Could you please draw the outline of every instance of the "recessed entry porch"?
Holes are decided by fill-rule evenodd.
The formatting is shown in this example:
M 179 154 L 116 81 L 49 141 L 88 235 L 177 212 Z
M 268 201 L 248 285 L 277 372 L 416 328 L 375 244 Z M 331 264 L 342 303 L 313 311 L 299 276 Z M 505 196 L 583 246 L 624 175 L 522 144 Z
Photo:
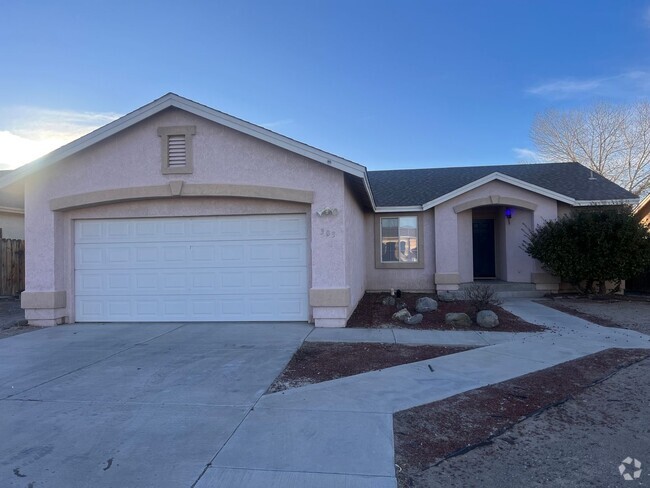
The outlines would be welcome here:
M 532 228 L 533 214 L 532 210 L 511 206 L 493 205 L 478 207 L 471 209 L 472 218 L 471 227 L 472 244 L 471 249 L 472 281 L 461 283 L 459 289 L 463 290 L 473 283 L 481 283 L 490 286 L 500 298 L 541 296 L 545 293 L 537 291 L 531 280 L 531 274 L 533 270 L 533 262 L 521 248 L 525 235 L 525 228 Z
M 438 292 L 451 292 L 460 291 L 475 282 L 490 284 L 501 296 L 531 296 L 558 286 L 554 278 L 544 273 L 539 264 L 524 252 L 522 247 L 527 231 L 546 220 L 557 218 L 557 202 L 547 198 L 521 191 L 511 197 L 506 195 L 515 191 L 506 185 L 500 184 L 499 190 L 508 189 L 508 193 L 499 195 L 463 195 L 436 208 L 435 215 L 435 245 L 436 261 L 435 284 Z
M 518 207 L 500 206 L 479 206 L 467 211 L 471 216 L 471 246 L 465 242 L 464 251 L 460 258 L 466 261 L 461 274 L 461 282 L 469 282 L 479 280 L 498 280 L 506 282 L 531 283 L 532 261 L 520 247 L 525 239 L 525 228 L 532 228 L 533 216 L 532 211 Z

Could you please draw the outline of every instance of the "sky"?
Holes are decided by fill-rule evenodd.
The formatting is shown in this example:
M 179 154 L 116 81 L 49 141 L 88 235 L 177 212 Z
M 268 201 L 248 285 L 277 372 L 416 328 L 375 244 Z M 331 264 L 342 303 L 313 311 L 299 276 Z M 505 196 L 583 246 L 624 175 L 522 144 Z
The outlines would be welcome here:
M 173 92 L 374 169 L 406 168 L 515 163 L 536 158 L 528 131 L 537 112 L 584 106 L 598 102 L 629 103 L 650 97 L 650 1 L 632 0 L 430 0 L 420 1 L 344 0 L 120 1 L 0 1 L 0 169 L 15 168 L 169 92 Z

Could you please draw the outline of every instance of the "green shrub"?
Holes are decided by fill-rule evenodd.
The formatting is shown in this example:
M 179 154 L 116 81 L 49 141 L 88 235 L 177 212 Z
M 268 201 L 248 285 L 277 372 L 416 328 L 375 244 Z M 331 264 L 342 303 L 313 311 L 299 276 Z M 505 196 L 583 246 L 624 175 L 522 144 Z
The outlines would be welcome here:
M 578 287 L 582 292 L 589 293 L 593 292 L 594 283 L 598 285 L 598 293 L 606 294 L 605 281 L 619 282 L 643 271 L 650 263 L 650 233 L 646 227 L 642 225 L 629 207 L 610 207 L 575 211 L 571 214 L 549 222 L 527 231 L 527 238 L 522 247 L 533 258 L 538 260 L 547 271 Z

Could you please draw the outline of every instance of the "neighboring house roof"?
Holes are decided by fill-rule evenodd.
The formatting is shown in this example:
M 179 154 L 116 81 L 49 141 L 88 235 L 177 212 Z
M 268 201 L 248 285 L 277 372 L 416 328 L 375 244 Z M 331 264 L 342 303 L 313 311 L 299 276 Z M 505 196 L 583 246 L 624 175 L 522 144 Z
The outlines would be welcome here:
M 398 170 L 373 171 L 367 172 L 377 207 L 411 207 L 415 206 L 430 207 L 440 203 L 445 196 L 453 197 L 459 190 L 468 191 L 476 183 L 482 184 L 491 180 L 502 180 L 541 193 L 549 193 L 557 199 L 576 204 L 622 200 L 634 203 L 638 200 L 635 195 L 578 163 L 536 163 L 530 164 Z
M 642 218 L 649 218 L 650 216 L 650 194 L 648 194 L 636 207 L 634 211 L 637 214 L 642 214 Z

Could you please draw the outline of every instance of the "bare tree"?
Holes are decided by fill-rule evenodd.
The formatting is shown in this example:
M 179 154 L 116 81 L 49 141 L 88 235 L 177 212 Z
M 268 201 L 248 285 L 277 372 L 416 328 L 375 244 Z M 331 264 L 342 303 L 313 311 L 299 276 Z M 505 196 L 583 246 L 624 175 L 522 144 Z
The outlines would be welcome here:
M 650 192 L 650 102 L 641 102 L 627 106 L 620 106 L 603 103 L 585 109 L 561 110 L 550 110 L 538 115 L 532 125 L 531 136 L 541 160 L 561 162 L 573 161 L 579 162 L 636 194 L 641 195 Z

